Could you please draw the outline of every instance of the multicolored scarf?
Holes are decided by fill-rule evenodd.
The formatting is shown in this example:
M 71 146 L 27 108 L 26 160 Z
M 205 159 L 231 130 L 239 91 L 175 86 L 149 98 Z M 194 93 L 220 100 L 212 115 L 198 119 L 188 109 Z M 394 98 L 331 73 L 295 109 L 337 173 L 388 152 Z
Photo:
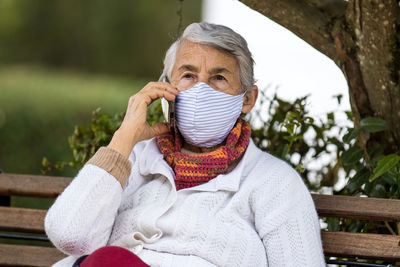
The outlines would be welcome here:
M 231 163 L 242 155 L 248 146 L 251 133 L 251 129 L 249 124 L 241 118 L 238 118 L 237 122 L 227 137 L 224 145 L 211 152 L 198 154 L 189 154 L 181 152 L 182 144 L 182 138 L 179 133 L 172 134 L 171 132 L 161 135 L 156 138 L 157 144 L 167 163 L 171 166 L 175 173 L 175 181 L 176 189 L 178 190 L 191 187 L 205 183 L 219 175 L 225 173 Z

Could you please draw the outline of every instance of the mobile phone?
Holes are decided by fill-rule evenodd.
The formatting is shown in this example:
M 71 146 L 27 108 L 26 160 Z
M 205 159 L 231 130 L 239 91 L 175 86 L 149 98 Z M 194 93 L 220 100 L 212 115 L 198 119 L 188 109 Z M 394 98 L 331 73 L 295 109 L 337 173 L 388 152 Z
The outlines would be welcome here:
M 167 101 L 166 99 L 162 98 L 162 106 L 164 117 L 167 122 L 172 133 L 174 133 L 175 129 L 175 100 L 173 101 Z M 168 77 L 164 76 L 164 81 L 169 83 L 169 81 Z

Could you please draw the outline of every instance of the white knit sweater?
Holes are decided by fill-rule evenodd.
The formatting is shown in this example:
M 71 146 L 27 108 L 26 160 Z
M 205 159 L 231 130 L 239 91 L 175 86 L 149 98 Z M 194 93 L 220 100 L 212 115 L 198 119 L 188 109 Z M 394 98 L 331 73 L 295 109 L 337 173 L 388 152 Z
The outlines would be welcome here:
M 90 164 L 85 165 L 73 181 L 58 198 L 47 214 L 45 221 L 46 233 L 57 248 L 71 256 L 60 261 L 53 266 L 71 266 L 77 257 L 88 254 L 105 245 L 117 245 L 130 249 L 149 265 L 156 266 L 325 266 L 321 243 L 319 223 L 311 196 L 298 174 L 286 163 L 258 149 L 251 141 L 243 157 L 234 170 L 227 174 L 220 175 L 205 184 L 177 191 L 173 182 L 174 174 L 158 149 L 154 139 L 136 144 L 130 158 L 132 169 L 127 186 L 123 190 L 120 183 L 109 173 L 100 167 Z

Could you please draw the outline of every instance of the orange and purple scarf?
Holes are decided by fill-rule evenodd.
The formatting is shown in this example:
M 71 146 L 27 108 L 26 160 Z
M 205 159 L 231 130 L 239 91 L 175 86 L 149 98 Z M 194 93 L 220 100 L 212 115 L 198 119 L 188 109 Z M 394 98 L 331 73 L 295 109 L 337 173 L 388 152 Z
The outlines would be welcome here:
M 175 181 L 176 189 L 178 190 L 199 185 L 207 182 L 219 175 L 225 173 L 231 163 L 242 155 L 248 146 L 251 133 L 251 129 L 249 124 L 239 117 L 231 132 L 227 136 L 225 145 L 222 146 L 211 152 L 193 155 L 180 152 L 182 147 L 182 138 L 179 133 L 172 134 L 171 132 L 161 135 L 156 138 L 157 144 L 167 163 L 171 166 L 175 173 Z

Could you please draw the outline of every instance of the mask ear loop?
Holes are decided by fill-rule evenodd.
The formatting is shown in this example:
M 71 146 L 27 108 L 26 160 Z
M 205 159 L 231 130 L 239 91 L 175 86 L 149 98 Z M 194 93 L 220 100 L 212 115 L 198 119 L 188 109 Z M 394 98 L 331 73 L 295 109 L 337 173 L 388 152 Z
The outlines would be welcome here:
M 242 93 L 240 94 L 243 95 L 243 99 L 244 97 L 243 101 L 244 103 L 246 95 L 249 90 L 247 89 Z M 240 116 L 243 120 L 247 114 L 241 113 Z

